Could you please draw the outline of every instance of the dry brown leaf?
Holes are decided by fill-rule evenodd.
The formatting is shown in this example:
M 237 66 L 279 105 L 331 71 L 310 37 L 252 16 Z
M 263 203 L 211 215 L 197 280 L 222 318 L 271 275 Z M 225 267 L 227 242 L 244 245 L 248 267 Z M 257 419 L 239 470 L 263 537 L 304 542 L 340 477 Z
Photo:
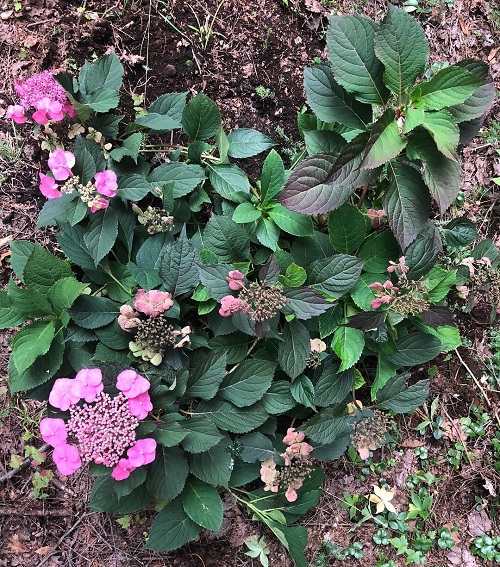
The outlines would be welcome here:
M 425 441 L 416 439 L 409 438 L 399 444 L 401 447 L 408 448 L 415 448 L 423 446 L 425 446 Z
M 451 551 L 447 553 L 446 557 L 449 561 L 449 565 L 453 567 L 479 567 L 479 566 L 471 552 L 464 548 L 460 548 L 455 546 Z
M 471 535 L 475 537 L 481 536 L 490 532 L 492 528 L 492 523 L 487 514 L 484 510 L 479 511 L 474 511 L 469 514 L 467 519 L 468 525 L 468 529 Z
M 8 546 L 10 550 L 16 553 L 29 553 L 30 551 L 24 544 L 19 541 L 19 538 L 17 534 L 14 534 L 10 540 L 8 544 Z
M 49 546 L 42 546 L 33 552 L 39 555 L 46 555 L 52 552 L 56 548 Z

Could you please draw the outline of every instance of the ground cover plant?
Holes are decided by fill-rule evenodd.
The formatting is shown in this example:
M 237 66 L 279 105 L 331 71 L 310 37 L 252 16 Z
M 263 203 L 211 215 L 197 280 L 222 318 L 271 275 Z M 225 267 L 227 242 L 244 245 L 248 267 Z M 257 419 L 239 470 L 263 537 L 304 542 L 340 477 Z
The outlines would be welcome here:
M 42 146 L 49 151 L 46 170 L 40 173 L 40 192 L 48 199 L 40 213 L 37 226 L 55 225 L 63 259 L 28 241 L 12 242 L 10 262 L 15 275 L 2 295 L 2 327 L 22 327 L 13 340 L 9 371 L 10 391 L 49 401 L 48 416 L 40 424 L 42 439 L 53 447 L 53 458 L 61 475 L 73 474 L 87 461 L 95 478 L 90 508 L 130 515 L 154 503 L 161 510 L 150 528 L 146 548 L 169 552 L 198 537 L 202 528 L 218 532 L 223 522 L 222 490 L 226 490 L 283 543 L 297 565 L 306 565 L 307 528 L 293 524 L 319 502 L 323 462 L 337 459 L 347 450 L 358 463 L 395 438 L 393 415 L 410 412 L 426 401 L 430 380 L 413 379 L 406 371 L 454 350 L 462 343 L 446 299 L 452 288 L 473 298 L 476 289 L 488 294 L 492 320 L 499 306 L 495 288 L 498 251 L 491 240 L 475 245 L 470 256 L 457 257 L 456 268 L 438 262 L 439 242 L 460 252 L 479 238 L 474 225 L 463 218 L 436 226 L 429 221 L 430 207 L 420 174 L 443 211 L 458 196 L 457 155 L 460 128 L 470 120 L 482 119 L 495 93 L 485 65 L 479 62 L 434 69 L 413 88 L 416 77 L 425 73 L 426 49 L 412 51 L 418 60 L 409 76 L 395 64 L 397 57 L 387 57 L 376 47 L 386 40 L 392 50 L 408 32 L 425 41 L 416 23 L 402 11 L 392 7 L 375 35 L 376 23 L 357 17 L 332 18 L 329 38 L 337 27 L 362 25 L 379 61 L 367 75 L 397 92 L 396 110 L 368 107 L 365 93 L 336 77 L 335 48 L 330 52 L 331 67 L 323 63 L 307 70 L 305 84 L 310 106 L 317 115 L 298 114 L 309 157 L 288 171 L 271 138 L 249 127 L 225 132 L 217 104 L 203 94 L 165 93 L 128 124 L 117 112 L 124 68 L 113 53 L 84 64 L 80 71 L 43 78 L 63 87 L 67 100 L 34 101 L 33 120 L 46 129 Z M 337 114 L 324 121 L 310 79 L 327 75 L 326 97 L 335 109 L 339 102 L 365 116 L 366 134 Z M 427 520 L 432 498 L 422 488 L 413 492 L 408 518 Z M 266 152 L 260 175 L 248 177 L 235 161 Z M 426 543 L 409 544 L 403 531 L 395 546 L 411 560 L 421 559 Z M 368 501 L 392 513 L 388 490 L 376 488 Z M 63 108 L 75 115 L 74 142 L 67 141 Z M 16 123 L 25 123 L 28 101 L 7 110 Z M 329 204 L 301 210 L 304 201 L 317 203 L 317 195 L 325 197 Z M 361 559 L 361 547 L 354 543 L 341 552 Z M 108 426 L 99 436 L 93 432 L 102 413 Z M 415 128 L 403 129 L 413 110 L 419 114 Z M 169 145 L 171 131 L 182 133 L 183 144 Z M 435 173 L 450 174 L 443 184 L 431 184 Z M 420 97 L 423 90 L 434 102 L 427 108 Z M 440 72 L 452 77 L 451 85 L 440 82 Z M 472 282 L 478 269 L 487 276 Z M 446 540 L 441 531 L 430 539 Z M 387 103 L 385 96 L 369 103 Z

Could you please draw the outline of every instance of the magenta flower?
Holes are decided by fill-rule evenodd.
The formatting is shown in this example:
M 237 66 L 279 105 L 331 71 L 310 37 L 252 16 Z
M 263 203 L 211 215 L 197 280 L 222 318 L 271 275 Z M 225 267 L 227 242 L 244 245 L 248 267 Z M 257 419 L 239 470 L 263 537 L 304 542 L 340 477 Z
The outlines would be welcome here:
M 143 392 L 137 396 L 128 400 L 128 404 L 130 413 L 134 416 L 141 420 L 147 417 L 148 413 L 153 410 L 153 405 L 150 399 L 148 392 Z
M 15 83 L 16 90 L 21 100 L 21 104 L 26 108 L 33 107 L 37 108 L 38 103 L 43 99 L 47 98 L 52 101 L 57 101 L 65 105 L 69 105 L 65 90 L 54 78 L 54 72 L 46 70 L 40 73 L 35 74 L 26 79 L 21 79 Z
M 64 378 L 60 378 L 55 381 L 49 396 L 49 402 L 52 406 L 60 409 L 64 411 L 68 410 L 70 406 L 77 404 L 81 398 L 81 383 L 74 379 Z
M 32 117 L 35 122 L 41 125 L 45 125 L 51 120 L 58 121 L 62 120 L 64 115 L 63 110 L 63 105 L 58 101 L 53 101 L 48 98 L 49 97 L 45 97 L 36 103 L 37 111 L 33 113 Z
M 62 197 L 62 192 L 58 189 L 58 185 L 53 178 L 46 175 L 40 172 L 39 174 L 40 180 L 40 184 L 39 189 L 42 194 L 49 199 L 59 198 Z
M 150 382 L 145 378 L 140 375 L 133 370 L 125 370 L 118 374 L 116 385 L 117 389 L 123 392 L 123 393 L 129 400 L 138 396 L 148 391 L 150 387 Z
M 80 468 L 82 464 L 78 449 L 76 446 L 64 443 L 61 443 L 54 448 L 53 453 L 53 459 L 60 473 L 65 476 L 73 473 Z
M 116 174 L 110 170 L 106 170 L 104 171 L 98 172 L 94 175 L 95 181 L 94 185 L 97 192 L 108 197 L 113 197 L 116 195 L 116 191 L 118 187 Z
M 98 211 L 98 210 L 105 209 L 109 206 L 109 202 L 107 199 L 100 197 L 95 197 L 87 204 L 89 205 L 91 209 L 91 213 L 94 213 Z
M 226 280 L 230 289 L 234 291 L 238 291 L 244 287 L 244 274 L 238 270 L 231 270 L 226 277 Z
M 372 309 L 376 309 L 382 305 L 391 302 L 394 298 L 389 295 L 382 295 L 384 296 L 374 299 L 371 303 L 371 307 Z
M 140 324 L 139 313 L 133 310 L 132 306 L 126 305 L 122 305 L 120 308 L 120 314 L 118 318 L 118 323 L 120 327 L 124 330 L 135 328 Z
M 25 108 L 21 105 L 10 105 L 7 109 L 6 114 L 6 118 L 10 118 L 17 124 L 21 124 L 26 123 L 28 119 L 25 114 Z
M 73 153 L 69 151 L 65 151 L 60 148 L 57 148 L 49 154 L 48 165 L 55 179 L 59 181 L 64 181 L 73 175 L 71 169 L 75 164 L 75 157 Z
M 132 466 L 137 467 L 149 464 L 154 461 L 155 457 L 157 442 L 151 438 L 144 438 L 136 441 L 134 445 L 128 449 L 127 454 L 129 462 Z
M 40 431 L 42 435 L 42 439 L 53 447 L 55 447 L 60 444 L 65 444 L 67 437 L 67 429 L 64 420 L 57 418 L 45 418 L 40 421 Z
M 129 459 L 120 459 L 119 463 L 115 466 L 111 474 L 111 475 L 115 480 L 119 481 L 127 479 L 130 475 L 132 471 L 134 471 L 137 467 L 131 465 Z
M 83 369 L 78 372 L 74 380 L 80 382 L 81 386 L 80 396 L 88 403 L 94 402 L 98 394 L 103 391 L 104 387 L 102 380 L 102 371 L 98 368 L 91 369 Z
M 224 317 L 227 317 L 234 313 L 238 313 L 245 309 L 247 306 L 244 302 L 237 298 L 231 295 L 226 295 L 221 300 L 221 307 L 219 310 L 219 314 Z
M 152 317 L 156 317 L 173 306 L 172 294 L 168 292 L 164 292 L 157 290 L 146 291 L 143 289 L 139 289 L 134 300 L 134 307 L 141 312 Z

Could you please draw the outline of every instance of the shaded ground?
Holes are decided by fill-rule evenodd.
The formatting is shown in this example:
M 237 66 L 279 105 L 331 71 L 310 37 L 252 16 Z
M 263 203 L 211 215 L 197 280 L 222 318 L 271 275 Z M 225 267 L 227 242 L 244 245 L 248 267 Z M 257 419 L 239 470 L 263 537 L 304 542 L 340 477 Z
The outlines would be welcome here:
M 296 113 L 303 107 L 302 69 L 316 57 L 324 58 L 327 15 L 354 12 L 378 19 L 385 10 L 385 2 L 358 0 L 356 9 L 351 3 L 310 0 L 180 0 L 141 2 L 25 0 L 17 7 L 11 0 L 0 4 L 0 108 L 12 103 L 12 78 L 45 69 L 77 68 L 86 59 L 114 50 L 126 67 L 124 99 L 133 94 L 150 102 L 166 91 L 203 91 L 218 103 L 226 128 L 253 127 L 280 141 L 283 155 L 292 152 L 298 140 Z M 466 554 L 471 539 L 483 531 L 499 535 L 499 525 L 489 519 L 500 494 L 500 477 L 491 468 L 491 447 L 486 436 L 464 441 L 472 455 L 456 471 L 446 459 L 447 450 L 461 438 L 458 418 L 468 416 L 472 402 L 484 408 L 492 418 L 487 427 L 491 433 L 499 413 L 498 383 L 495 388 L 482 379 L 489 372 L 482 362 L 491 357 L 486 340 L 487 322 L 479 309 L 458 320 L 471 348 L 460 349 L 461 357 L 441 358 L 435 370 L 431 400 L 439 396 L 439 413 L 444 419 L 442 439 L 419 435 L 414 428 L 426 417 L 422 410 L 400 421 L 394 454 L 378 451 L 373 460 L 390 465 L 373 465 L 365 471 L 345 458 L 329 465 L 322 503 L 304 521 L 310 532 L 308 556 L 313 562 L 325 537 L 343 546 L 352 539 L 362 541 L 365 559 L 330 560 L 330 564 L 376 566 L 381 548 L 373 543 L 371 522 L 350 533 L 353 523 L 340 505 L 344 492 L 368 495 L 381 476 L 396 490 L 394 504 L 400 511 L 408 508 L 408 477 L 423 468 L 414 448 L 428 447 L 428 471 L 443 480 L 431 486 L 434 496 L 432 528 L 457 525 L 455 550 L 428 553 L 428 566 L 487 564 Z M 33 480 L 43 468 L 34 464 L 0 484 L 0 566 L 182 566 L 247 566 L 260 564 L 244 555 L 243 541 L 251 535 L 264 535 L 271 548 L 270 565 L 281 567 L 292 565 L 279 544 L 232 501 L 226 498 L 226 520 L 220 534 L 205 536 L 174 554 L 155 554 L 141 549 L 148 526 L 148 513 L 120 520 L 103 514 L 88 513 L 85 508 L 91 486 L 85 471 L 66 479 L 57 477 L 44 491 L 46 499 L 33 498 Z M 51 229 L 34 230 L 38 209 L 43 201 L 35 182 L 43 155 L 32 141 L 12 138 L 11 126 L 6 121 L 0 129 L 0 283 L 5 284 L 8 277 L 8 239 L 32 238 L 54 251 Z M 434 0 L 419 3 L 425 12 L 418 15 L 432 47 L 431 61 L 475 57 L 489 62 L 495 79 L 500 85 L 499 16 L 492 1 L 468 0 L 445 3 Z M 490 179 L 500 173 L 495 136 L 488 138 L 500 116 L 498 105 L 491 110 L 483 136 L 476 139 L 463 155 L 463 189 L 467 197 L 463 209 L 452 214 L 466 214 L 500 244 L 498 229 L 499 211 Z M 0 333 L 0 478 L 11 469 L 12 455 L 24 456 L 25 446 L 41 446 L 36 432 L 42 406 L 6 395 L 8 333 Z M 385 552 L 403 565 L 393 549 Z M 256 164 L 249 162 L 246 169 L 251 173 Z M 485 512 L 475 510 L 480 503 Z

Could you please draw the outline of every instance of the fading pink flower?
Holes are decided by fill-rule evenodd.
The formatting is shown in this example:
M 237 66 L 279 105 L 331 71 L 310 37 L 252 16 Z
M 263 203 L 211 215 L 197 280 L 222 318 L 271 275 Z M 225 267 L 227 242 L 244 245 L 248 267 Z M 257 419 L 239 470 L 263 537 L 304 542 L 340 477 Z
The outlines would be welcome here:
M 73 153 L 69 151 L 65 151 L 60 148 L 57 148 L 49 154 L 48 165 L 55 179 L 59 181 L 67 179 L 73 175 L 70 168 L 74 167 L 76 161 Z
M 231 270 L 226 277 L 226 280 L 230 289 L 234 291 L 241 290 L 244 286 L 244 274 L 238 270 Z
M 381 227 L 384 221 L 385 217 L 387 217 L 387 213 L 383 210 L 368 209 L 367 214 L 368 218 L 370 219 L 371 225 L 373 228 L 377 229 Z
M 88 204 L 90 207 L 91 213 L 94 213 L 98 211 L 98 210 L 105 209 L 109 206 L 109 201 L 106 199 L 102 197 L 94 197 Z
M 49 396 L 49 402 L 52 406 L 64 411 L 68 410 L 70 406 L 77 404 L 81 399 L 81 383 L 69 378 L 60 378 L 55 381 Z
M 82 464 L 78 449 L 76 446 L 64 443 L 63 443 L 56 446 L 53 451 L 53 458 L 58 470 L 62 475 L 67 476 L 73 473 L 80 468 Z
M 148 413 L 153 410 L 153 405 L 150 399 L 148 392 L 143 392 L 137 396 L 128 400 L 129 410 L 131 414 L 141 420 L 147 417 Z
M 140 324 L 139 313 L 133 310 L 132 306 L 126 305 L 122 305 L 120 308 L 120 315 L 118 318 L 118 323 L 120 327 L 124 330 L 135 328 Z
M 117 389 L 123 392 L 123 393 L 129 400 L 138 396 L 148 391 L 150 387 L 150 382 L 145 378 L 140 375 L 133 370 L 125 370 L 118 374 L 116 385 Z
M 124 480 L 128 478 L 133 471 L 137 468 L 130 463 L 129 459 L 120 459 L 118 463 L 114 468 L 111 474 L 112 478 L 118 481 Z
M 168 292 L 164 292 L 157 290 L 146 291 L 143 289 L 138 289 L 134 302 L 134 307 L 141 312 L 152 317 L 156 317 L 173 306 L 172 294 Z
M 316 339 L 310 339 L 310 345 L 312 354 L 313 353 L 321 353 L 325 351 L 327 347 L 326 343 L 317 337 Z
M 58 185 L 53 178 L 46 175 L 40 172 L 39 175 L 40 179 L 40 183 L 39 187 L 40 191 L 46 198 L 51 199 L 58 198 L 62 197 L 62 192 L 58 189 Z
M 376 309 L 382 305 L 388 303 L 394 299 L 389 295 L 382 295 L 384 296 L 374 299 L 370 304 L 372 309 Z
M 246 308 L 246 304 L 239 299 L 231 295 L 226 295 L 221 300 L 221 307 L 219 310 L 219 314 L 224 317 L 227 317 L 234 313 L 238 313 L 242 311 Z
M 28 119 L 25 114 L 25 108 L 21 105 L 10 105 L 7 109 L 6 114 L 6 118 L 10 118 L 17 124 L 22 124 L 26 123 Z
M 75 377 L 75 381 L 81 382 L 81 397 L 88 403 L 94 402 L 98 394 L 104 390 L 104 386 L 102 380 L 102 371 L 98 368 L 94 368 L 90 369 L 83 369 L 79 371 Z
M 44 441 L 54 447 L 60 444 L 65 444 L 67 439 L 67 429 L 64 420 L 57 418 L 45 418 L 41 420 L 39 425 L 41 434 Z
M 264 490 L 269 491 L 276 493 L 279 487 L 276 483 L 278 475 L 278 471 L 276 469 L 276 464 L 271 456 L 261 463 L 260 476 L 262 481 L 265 485 Z
M 118 187 L 116 174 L 110 170 L 104 170 L 106 171 L 97 172 L 94 176 L 95 181 L 94 185 L 97 192 L 108 197 L 113 197 L 116 195 L 116 191 Z
M 306 435 L 302 432 L 297 432 L 296 433 L 295 428 L 288 428 L 287 430 L 287 434 L 283 439 L 283 443 L 289 445 L 299 443 L 303 441 Z
M 180 330 L 173 330 L 172 333 L 173 336 L 180 336 L 182 337 L 180 341 L 174 345 L 174 348 L 180 348 L 184 346 L 186 344 L 190 343 L 190 337 L 191 329 L 189 326 L 185 326 Z
M 402 256 L 401 258 L 400 256 L 398 263 L 396 263 L 392 261 L 389 262 L 390 264 L 386 271 L 390 273 L 395 272 L 399 275 L 402 275 L 407 274 L 410 268 L 406 265 L 404 256 Z
M 381 293 L 385 291 L 385 290 L 384 286 L 380 283 L 378 282 L 374 282 L 368 286 L 369 288 Z
M 135 444 L 127 450 L 127 454 L 130 465 L 137 467 L 149 464 L 154 461 L 156 454 L 156 450 L 157 444 L 155 440 L 151 438 L 147 438 L 143 439 L 137 440 Z

